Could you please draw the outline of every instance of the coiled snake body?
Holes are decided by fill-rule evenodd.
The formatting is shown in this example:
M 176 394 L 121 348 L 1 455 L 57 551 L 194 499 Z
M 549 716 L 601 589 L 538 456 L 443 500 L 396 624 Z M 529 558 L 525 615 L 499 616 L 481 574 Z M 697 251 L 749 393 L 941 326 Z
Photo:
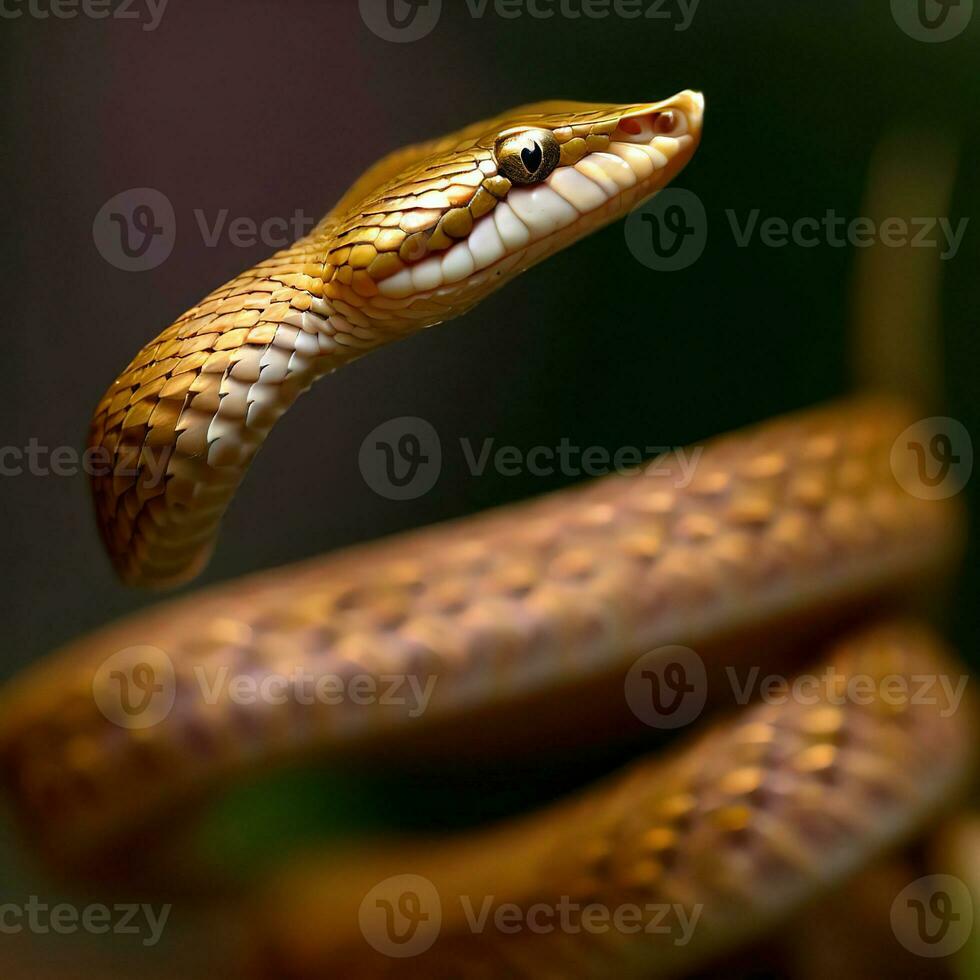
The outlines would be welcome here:
M 822 408 L 712 441 L 683 489 L 668 458 L 652 473 L 613 476 L 579 489 L 236 582 L 158 608 L 81 640 L 6 688 L 0 713 L 0 757 L 4 779 L 31 832 L 57 866 L 104 873 L 124 840 L 154 843 L 143 870 L 159 874 L 180 864 L 180 835 L 163 833 L 193 802 L 248 771 L 301 758 L 442 751 L 465 738 L 487 753 L 560 736 L 566 745 L 636 723 L 622 694 L 638 656 L 656 673 L 680 643 L 703 654 L 711 703 L 724 710 L 722 666 L 770 663 L 787 652 L 824 659 L 812 670 L 835 678 L 815 699 L 753 704 L 576 797 L 514 821 L 441 840 L 389 843 L 340 858 L 297 861 L 276 874 L 253 906 L 262 963 L 276 976 L 657 976 L 689 973 L 771 925 L 917 829 L 968 778 L 973 730 L 971 706 L 841 697 L 850 680 L 959 674 L 930 629 L 890 611 L 954 561 L 962 526 L 956 505 L 906 492 L 912 459 L 891 452 L 896 438 L 916 417 L 902 404 L 869 399 Z M 523 270 L 611 220 L 665 185 L 688 161 L 700 140 L 703 100 L 684 91 L 664 102 L 622 106 L 549 103 L 528 106 L 385 158 L 362 177 L 311 234 L 215 291 L 144 348 L 102 398 L 92 424 L 92 441 L 113 459 L 113 473 L 94 480 L 96 511 L 110 557 L 126 582 L 164 585 L 190 578 L 207 559 L 221 514 L 272 424 L 312 381 L 382 344 L 457 315 Z M 209 704 L 201 698 L 199 671 L 222 667 L 250 677 L 404 677 L 435 680 L 424 714 L 381 703 L 263 703 L 243 709 L 225 693 Z M 486 896 L 518 905 L 664 906 L 695 924 L 689 941 L 641 929 L 476 931 L 466 913 Z M 385 950 L 363 917 L 366 896 L 388 912 L 424 907 L 426 895 L 401 891 L 407 873 L 439 897 L 438 935 L 424 948 Z M 166 711 L 146 725 L 106 710 L 106 698 L 148 664 L 170 695 Z

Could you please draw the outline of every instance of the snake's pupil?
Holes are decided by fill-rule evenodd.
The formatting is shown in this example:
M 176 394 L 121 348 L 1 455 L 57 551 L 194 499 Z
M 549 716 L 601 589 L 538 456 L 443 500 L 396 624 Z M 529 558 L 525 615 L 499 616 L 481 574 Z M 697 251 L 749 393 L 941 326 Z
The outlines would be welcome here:
M 543 158 L 543 152 L 541 146 L 536 142 L 531 145 L 533 146 L 522 149 L 521 154 L 521 159 L 529 174 L 535 174 L 540 166 Z

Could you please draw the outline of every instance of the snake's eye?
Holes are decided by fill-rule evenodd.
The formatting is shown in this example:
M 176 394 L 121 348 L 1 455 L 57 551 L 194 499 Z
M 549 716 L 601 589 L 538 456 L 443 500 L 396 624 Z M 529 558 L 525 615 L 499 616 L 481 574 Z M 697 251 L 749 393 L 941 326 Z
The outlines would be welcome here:
M 503 137 L 496 142 L 495 153 L 499 172 L 516 185 L 526 185 L 542 181 L 554 170 L 560 160 L 560 147 L 553 134 L 546 130 L 533 129 Z

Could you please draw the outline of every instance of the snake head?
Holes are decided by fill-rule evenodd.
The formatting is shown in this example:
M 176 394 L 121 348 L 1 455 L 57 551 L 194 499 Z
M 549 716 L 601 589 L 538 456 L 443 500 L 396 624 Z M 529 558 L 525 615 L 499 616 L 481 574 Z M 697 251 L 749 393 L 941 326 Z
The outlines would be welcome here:
M 392 155 L 363 177 L 342 202 L 325 265 L 325 296 L 373 320 L 409 330 L 443 321 L 467 309 L 520 272 L 594 230 L 618 218 L 667 184 L 691 158 L 700 140 L 704 102 L 700 92 L 685 91 L 661 102 L 621 105 L 545 101 L 521 107 L 442 138 Z

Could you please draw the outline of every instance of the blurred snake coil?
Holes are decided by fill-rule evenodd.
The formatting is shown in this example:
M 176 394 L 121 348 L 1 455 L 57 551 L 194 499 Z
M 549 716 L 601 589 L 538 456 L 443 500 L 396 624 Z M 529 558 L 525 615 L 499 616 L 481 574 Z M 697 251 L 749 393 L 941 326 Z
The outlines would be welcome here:
M 669 456 L 652 472 L 613 475 L 582 487 L 228 583 L 160 606 L 82 638 L 7 685 L 0 710 L 0 772 L 27 834 L 54 868 L 89 881 L 193 879 L 189 828 L 207 800 L 256 773 L 305 761 L 355 760 L 364 767 L 392 752 L 466 767 L 473 751 L 509 758 L 645 731 L 628 707 L 623 684 L 639 656 L 653 673 L 683 644 L 704 660 L 708 720 L 611 776 L 525 814 L 443 835 L 402 836 L 276 861 L 240 904 L 251 935 L 247 967 L 257 975 L 308 977 L 661 977 L 708 969 L 921 830 L 951 805 L 970 778 L 977 721 L 970 702 L 843 698 L 849 680 L 957 676 L 963 672 L 913 607 L 954 570 L 964 533 L 959 504 L 907 492 L 915 459 L 891 452 L 897 436 L 919 417 L 913 406 L 869 396 L 811 410 L 709 441 L 687 486 Z M 628 211 L 666 185 L 689 161 L 701 138 L 703 97 L 688 90 L 661 102 L 621 105 L 550 102 L 529 105 L 385 157 L 366 172 L 310 234 L 211 293 L 143 348 L 106 392 L 93 417 L 90 444 L 112 460 L 111 473 L 93 479 L 97 518 L 108 553 L 125 583 L 166 587 L 192 578 L 208 560 L 221 516 L 272 425 L 312 382 L 381 345 L 459 315 L 521 272 Z M 226 690 L 208 703 L 197 680 L 200 667 L 248 675 L 435 679 L 427 709 L 416 717 L 397 704 L 235 704 Z M 476 930 L 467 912 L 488 898 L 520 907 L 663 907 L 693 925 L 689 938 L 646 928 Z M 734 705 L 723 668 L 761 664 L 834 678 L 816 699 Z M 167 687 L 167 709 L 147 724 L 104 709 L 124 680 L 146 694 Z M 379 916 L 404 914 L 401 932 L 377 934 Z M 611 324 L 597 324 L 594 344 L 610 343 Z M 406 874 L 423 889 L 405 892 Z

